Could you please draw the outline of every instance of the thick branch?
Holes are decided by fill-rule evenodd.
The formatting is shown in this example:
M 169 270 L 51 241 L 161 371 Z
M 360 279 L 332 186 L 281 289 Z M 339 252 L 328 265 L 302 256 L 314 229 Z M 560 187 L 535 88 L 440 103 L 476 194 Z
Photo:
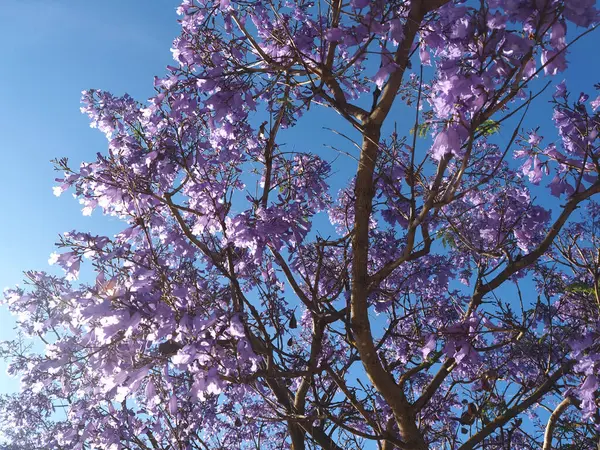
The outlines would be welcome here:
M 366 129 L 355 187 L 355 208 L 354 233 L 352 241 L 353 253 L 351 301 L 351 324 L 356 343 L 363 365 L 370 380 L 375 387 L 382 395 L 391 408 L 402 435 L 407 443 L 407 448 L 421 449 L 425 450 L 427 447 L 417 427 L 410 411 L 408 403 L 401 388 L 396 384 L 392 376 L 383 366 L 379 359 L 373 338 L 368 313 L 368 307 L 369 277 L 368 273 L 369 237 L 369 223 L 372 210 L 372 201 L 374 194 L 373 176 L 375 164 L 379 148 L 380 126 L 370 126 Z
M 423 17 L 429 12 L 440 7 L 450 0 L 424 0 L 412 2 L 404 30 L 404 38 L 397 49 L 394 57 L 394 61 L 397 65 L 397 69 L 391 74 L 383 89 L 376 108 L 372 111 L 369 118 L 373 123 L 382 124 L 389 112 L 392 106 L 402 82 L 403 75 L 409 61 L 413 41 L 420 27 Z
M 542 450 L 552 450 L 552 446 L 553 434 L 556 424 L 560 416 L 570 405 L 574 403 L 573 397 L 566 397 L 555 409 L 552 413 L 547 423 L 544 436 L 544 441 Z
M 420 411 L 429 401 L 433 396 L 444 380 L 452 370 L 452 367 L 455 361 L 454 358 L 448 358 L 443 364 L 442 366 L 431 381 L 424 390 L 422 394 L 416 401 L 413 405 L 413 409 L 416 411 Z
M 412 44 L 424 16 L 428 11 L 426 2 L 412 2 L 404 32 L 405 37 L 395 54 L 395 61 L 398 67 L 390 77 L 383 90 L 379 103 L 364 124 L 362 149 L 355 184 L 355 204 L 354 233 L 352 241 L 353 257 L 352 265 L 351 324 L 358 351 L 367 375 L 375 388 L 379 391 L 393 411 L 394 417 L 407 448 L 417 450 L 427 450 L 427 445 L 416 424 L 414 415 L 402 389 L 397 385 L 393 377 L 383 366 L 374 343 L 368 312 L 369 276 L 368 272 L 369 260 L 369 224 L 372 211 L 372 203 L 375 191 L 373 176 L 379 149 L 381 127 L 390 110 L 398 91 L 407 65 Z

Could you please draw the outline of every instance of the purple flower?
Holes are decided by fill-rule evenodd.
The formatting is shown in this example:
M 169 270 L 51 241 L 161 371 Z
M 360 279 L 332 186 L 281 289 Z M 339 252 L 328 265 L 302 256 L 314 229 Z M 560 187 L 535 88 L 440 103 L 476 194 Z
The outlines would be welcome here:
M 553 24 L 551 31 L 550 40 L 551 45 L 553 46 L 555 50 L 561 50 L 566 47 L 566 24 L 559 22 Z
M 325 33 L 325 39 L 330 42 L 339 42 L 343 37 L 343 31 L 339 28 L 329 28 Z
M 566 70 L 567 64 L 565 55 L 566 51 L 561 51 L 543 50 L 541 57 L 541 63 L 544 68 L 544 73 L 548 75 L 555 75 Z
M 566 82 L 567 81 L 563 80 L 556 86 L 556 90 L 554 94 L 553 93 L 554 98 L 561 98 L 565 100 L 567 99 L 567 93 Z
M 385 83 L 387 77 L 397 69 L 398 65 L 393 61 L 393 56 L 387 49 L 383 49 L 381 57 L 381 64 L 380 68 L 376 74 L 374 75 L 373 80 L 377 86 L 381 89 Z
M 431 66 L 432 64 L 431 62 L 431 58 L 430 54 L 424 46 L 424 44 L 422 44 L 419 49 L 419 55 L 421 63 L 422 64 L 427 66 Z
M 543 138 L 543 137 L 538 135 L 536 130 L 532 130 L 532 131 L 528 133 L 528 143 L 533 146 L 535 146 L 539 145 Z
M 563 179 L 556 175 L 548 186 L 552 195 L 559 198 L 561 194 L 566 193 L 569 195 L 574 192 L 574 188 L 567 182 Z
M 582 27 L 588 27 L 599 19 L 599 13 L 596 7 L 596 0 L 570 0 L 565 3 L 565 10 L 564 14 L 566 18 L 575 24 Z
M 595 375 L 592 374 L 587 376 L 585 380 L 579 388 L 578 391 L 578 395 L 581 400 L 581 407 L 583 411 L 582 417 L 585 420 L 592 418 L 597 411 L 597 408 L 595 396 L 596 392 L 600 386 L 598 379 Z
M 156 395 L 156 389 L 154 384 L 152 380 L 148 380 L 147 385 L 146 383 L 145 394 L 146 398 L 150 401 L 153 400 Z
M 174 416 L 177 414 L 177 410 L 178 404 L 177 396 L 173 393 L 168 403 L 168 409 L 170 414 Z
M 449 154 L 453 154 L 456 155 L 460 149 L 461 145 L 461 140 L 457 130 L 454 126 L 450 126 L 438 133 L 430 150 L 430 155 L 434 160 L 439 161 Z
M 423 359 L 426 359 L 431 352 L 436 348 L 436 338 L 434 334 L 431 334 L 428 338 L 426 343 L 425 344 L 422 348 L 421 352 L 422 352 Z
M 395 19 L 391 21 L 390 30 L 390 34 L 394 45 L 399 45 L 404 38 L 404 27 L 402 23 L 401 23 L 399 19 Z
M 354 8 L 361 9 L 369 5 L 370 1 L 368 0 L 351 0 L 350 3 Z
M 80 268 L 81 258 L 76 252 L 67 252 L 60 254 L 56 253 L 52 253 L 48 261 L 50 265 L 57 264 L 66 272 L 68 280 L 74 280 L 78 278 Z
M 542 164 L 538 156 L 539 155 L 535 155 L 533 159 L 531 158 L 527 161 L 523 168 L 524 175 L 528 176 L 530 182 L 536 185 L 540 182 L 543 176 L 542 168 Z M 533 168 L 530 167 L 533 162 Z

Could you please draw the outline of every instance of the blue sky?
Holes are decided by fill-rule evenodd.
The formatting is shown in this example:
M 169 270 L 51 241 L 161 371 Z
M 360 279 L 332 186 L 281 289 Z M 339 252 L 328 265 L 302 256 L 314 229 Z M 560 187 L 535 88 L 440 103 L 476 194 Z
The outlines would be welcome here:
M 22 272 L 27 269 L 50 270 L 47 261 L 60 232 L 76 229 L 112 235 L 121 225 L 95 212 L 91 217 L 82 217 L 79 205 L 68 192 L 58 199 L 51 193 L 56 175 L 49 160 L 67 155 L 74 165 L 93 159 L 96 153 L 106 151 L 106 141 L 102 133 L 89 128 L 88 119 L 79 112 L 81 90 L 92 88 L 108 90 L 116 94 L 128 93 L 142 102 L 152 94 L 152 77 L 163 74 L 165 65 L 172 63 L 170 49 L 172 40 L 179 32 L 176 13 L 177 0 L 104 0 L 100 1 L 46 0 L 3 0 L 0 12 L 0 41 L 2 45 L 2 70 L 0 74 L 0 209 L 0 289 L 22 281 Z M 595 56 L 600 35 L 596 32 L 576 45 L 568 59 L 573 63 L 565 77 L 575 95 L 582 89 L 590 92 L 593 84 L 600 81 L 600 58 Z M 333 117 L 329 112 L 318 119 L 307 117 L 286 139 L 291 145 L 300 147 L 333 135 L 321 129 L 323 117 Z M 531 122 L 550 124 L 551 110 L 546 100 L 539 100 L 530 111 Z M 0 307 L 0 340 L 12 338 L 12 321 L 4 309 Z M 0 362 L 0 393 L 16 389 L 18 382 L 5 376 L 5 366 Z M 355 153 L 349 143 L 336 136 L 334 143 L 337 147 Z M 501 132 L 500 140 L 509 138 L 512 130 Z

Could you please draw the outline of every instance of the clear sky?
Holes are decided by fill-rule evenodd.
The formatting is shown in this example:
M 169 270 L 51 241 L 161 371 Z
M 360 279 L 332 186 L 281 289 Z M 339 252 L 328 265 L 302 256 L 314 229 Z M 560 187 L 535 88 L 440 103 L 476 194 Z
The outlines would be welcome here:
M 142 102 L 152 94 L 152 79 L 154 75 L 163 75 L 165 65 L 172 63 L 170 50 L 172 39 L 180 32 L 175 10 L 179 0 L 1 0 L 0 17 L 0 148 L 0 289 L 21 282 L 23 271 L 29 269 L 50 270 L 47 261 L 59 233 L 73 229 L 109 234 L 121 226 L 95 212 L 91 217 L 82 217 L 79 205 L 68 192 L 58 199 L 52 194 L 55 175 L 49 160 L 67 155 L 76 167 L 82 161 L 93 160 L 95 153 L 106 151 L 106 140 L 101 132 L 89 128 L 88 119 L 79 112 L 81 90 L 92 88 L 108 90 L 116 94 L 128 93 Z M 593 84 L 600 81 L 600 59 L 597 55 L 600 32 L 586 38 L 574 48 L 569 58 L 573 67 L 566 76 L 571 91 L 591 90 Z M 532 110 L 532 118 L 549 125 L 552 111 L 543 99 Z M 12 321 L 4 309 L 0 307 L 0 340 L 13 337 Z M 17 388 L 17 382 L 5 376 L 5 366 L 0 362 L 0 393 Z

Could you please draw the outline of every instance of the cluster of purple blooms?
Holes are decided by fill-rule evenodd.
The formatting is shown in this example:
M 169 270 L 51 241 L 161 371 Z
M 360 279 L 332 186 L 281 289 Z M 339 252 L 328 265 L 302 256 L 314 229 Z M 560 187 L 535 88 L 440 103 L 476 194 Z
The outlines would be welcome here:
M 385 449 L 537 449 L 553 442 L 578 442 L 591 448 L 600 426 L 600 208 L 591 198 L 600 192 L 600 99 L 581 94 L 575 103 L 561 82 L 552 100 L 559 141 L 546 144 L 536 129 L 526 132 L 519 121 L 507 146 L 497 142 L 495 129 L 505 128 L 535 100 L 538 79 L 566 70 L 569 39 L 594 28 L 600 19 L 594 0 L 489 0 L 478 3 L 441 0 L 289 2 L 185 0 L 178 9 L 182 30 L 172 49 L 175 65 L 154 82 L 155 94 L 146 104 L 98 90 L 83 91 L 83 111 L 108 140 L 108 151 L 75 169 L 64 159 L 55 162 L 62 173 L 54 194 L 73 190 L 87 216 L 95 210 L 122 220 L 125 229 L 113 237 L 67 232 L 49 261 L 65 270 L 64 277 L 28 271 L 26 288 L 7 289 L 4 303 L 18 317 L 19 337 L 0 346 L 0 356 L 10 359 L 9 374 L 21 376 L 21 393 L 0 397 L 0 436 L 11 449 L 242 449 L 317 448 L 340 450 L 378 444 Z M 332 152 L 306 148 L 305 142 L 284 146 L 285 132 L 324 106 L 336 111 L 347 121 L 348 142 L 358 139 L 358 165 Z M 413 110 L 403 131 L 391 130 L 400 93 Z M 564 204 L 552 210 L 535 200 L 531 188 L 540 185 Z M 87 259 L 97 275 L 93 283 L 77 283 L 82 262 Z M 574 405 L 549 421 L 549 412 L 565 398 Z M 36 353 L 27 346 L 28 338 L 39 338 L 45 350 Z M 350 169 L 359 175 L 334 182 Z

